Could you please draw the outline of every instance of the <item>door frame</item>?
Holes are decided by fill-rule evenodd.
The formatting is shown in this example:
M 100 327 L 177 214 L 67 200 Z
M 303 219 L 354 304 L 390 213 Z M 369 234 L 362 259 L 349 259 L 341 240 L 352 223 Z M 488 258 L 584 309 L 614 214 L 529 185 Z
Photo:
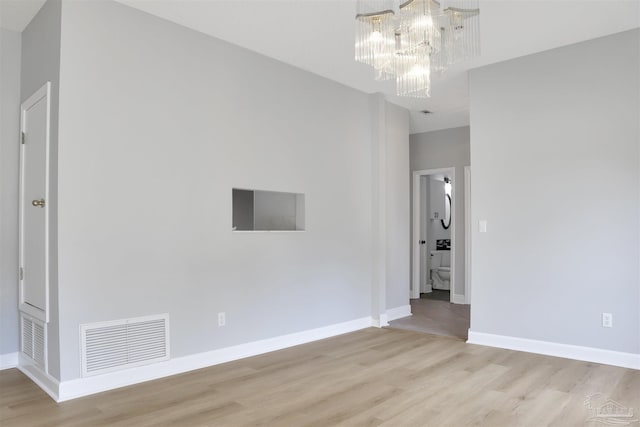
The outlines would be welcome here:
M 471 216 L 472 212 L 471 199 L 471 170 L 470 166 L 464 166 L 464 183 L 465 213 L 465 304 L 471 304 L 472 274 L 471 275 L 472 245 L 472 223 Z
M 23 242 L 24 234 L 24 210 L 25 202 L 24 193 L 25 149 L 27 144 L 22 144 L 22 136 L 26 129 L 26 112 L 42 99 L 46 97 L 46 121 L 45 144 L 45 183 L 44 198 L 46 202 L 44 207 L 45 211 L 45 249 L 45 310 L 43 311 L 24 302 L 23 280 L 18 275 L 19 285 L 19 302 L 18 307 L 20 311 L 48 324 L 49 320 L 50 255 L 49 251 L 50 217 L 49 213 L 50 201 L 50 148 L 51 82 L 47 82 L 24 102 L 21 104 L 20 115 L 20 150 L 19 179 L 19 234 L 18 238 L 19 248 L 19 262 L 18 269 L 23 268 L 24 248 Z
M 450 213 L 451 215 L 451 239 L 452 243 L 451 254 L 450 295 L 450 302 L 455 303 L 459 303 L 455 297 L 455 264 L 456 246 L 455 242 L 456 234 L 455 207 L 456 185 L 455 166 L 441 168 L 412 171 L 412 224 L 413 224 L 411 249 L 412 257 L 412 276 L 410 292 L 410 298 L 415 299 L 420 298 L 420 226 L 421 218 L 420 213 L 422 204 L 420 186 L 420 177 L 438 174 L 449 174 L 453 183 L 451 193 L 452 200 Z

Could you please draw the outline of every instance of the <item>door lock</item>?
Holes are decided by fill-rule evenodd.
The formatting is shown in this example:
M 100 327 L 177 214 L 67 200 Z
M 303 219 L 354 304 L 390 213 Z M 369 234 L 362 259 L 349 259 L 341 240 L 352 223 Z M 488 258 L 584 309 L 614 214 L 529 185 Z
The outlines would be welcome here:
M 41 208 L 45 207 L 45 200 L 43 199 L 39 199 L 41 200 L 34 200 L 32 201 L 32 205 L 35 207 L 41 207 Z
M 426 244 L 426 241 L 424 240 L 421 240 L 420 239 L 419 244 L 423 245 Z

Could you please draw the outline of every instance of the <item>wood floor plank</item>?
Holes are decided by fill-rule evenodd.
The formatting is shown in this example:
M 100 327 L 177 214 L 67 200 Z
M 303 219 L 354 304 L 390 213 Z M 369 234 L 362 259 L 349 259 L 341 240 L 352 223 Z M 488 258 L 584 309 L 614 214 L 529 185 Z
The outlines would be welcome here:
M 640 412 L 640 372 L 616 367 L 467 344 L 460 340 L 403 330 L 372 328 L 287 349 L 57 404 L 16 369 L 0 371 L 0 423 L 1 427 L 46 426 L 82 427 L 87 426 L 143 427 L 148 426 L 304 426 L 315 427 L 338 426 L 460 426 L 475 425 L 492 427 L 509 426 L 562 426 L 585 425 L 592 412 L 584 403 L 589 396 L 597 394 Z

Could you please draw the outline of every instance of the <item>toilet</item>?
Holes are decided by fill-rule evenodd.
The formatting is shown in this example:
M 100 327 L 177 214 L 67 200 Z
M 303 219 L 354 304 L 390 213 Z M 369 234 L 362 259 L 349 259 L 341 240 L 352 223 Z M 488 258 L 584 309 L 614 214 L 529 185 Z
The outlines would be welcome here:
M 430 252 L 431 266 L 430 275 L 433 289 L 446 290 L 450 290 L 450 250 L 436 250 Z

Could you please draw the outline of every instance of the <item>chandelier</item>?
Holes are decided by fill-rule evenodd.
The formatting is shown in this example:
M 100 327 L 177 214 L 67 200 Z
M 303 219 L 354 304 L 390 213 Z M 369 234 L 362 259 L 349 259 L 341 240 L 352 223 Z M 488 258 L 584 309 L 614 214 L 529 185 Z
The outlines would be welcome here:
M 376 81 L 396 78 L 397 95 L 420 98 L 430 97 L 431 78 L 433 74 L 442 73 L 452 64 L 466 60 L 479 54 L 479 17 L 478 0 L 443 0 L 439 2 L 432 0 L 357 0 L 355 60 L 373 66 Z

